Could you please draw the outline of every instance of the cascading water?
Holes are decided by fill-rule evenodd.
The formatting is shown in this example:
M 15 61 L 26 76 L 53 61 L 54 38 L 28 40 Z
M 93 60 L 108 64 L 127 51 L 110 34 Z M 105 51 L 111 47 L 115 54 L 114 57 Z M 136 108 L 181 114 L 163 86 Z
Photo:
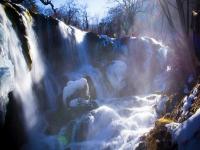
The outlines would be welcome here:
M 67 26 L 63 22 L 55 20 L 52 26 L 48 25 L 52 22 L 47 22 L 48 26 L 57 31 L 49 33 L 46 29 L 40 29 L 36 23 L 33 31 L 34 20 L 26 10 L 22 10 L 21 15 L 26 31 L 26 37 L 30 46 L 29 49 L 32 60 L 32 66 L 30 72 L 18 37 L 2 6 L 0 8 L 0 31 L 1 37 L 0 42 L 0 91 L 0 96 L 6 98 L 8 92 L 14 91 L 16 99 L 20 99 L 22 102 L 27 131 L 30 137 L 27 143 L 22 148 L 27 149 L 40 150 L 45 149 L 53 150 L 76 149 L 92 150 L 95 149 L 99 150 L 104 149 L 118 149 L 125 150 L 135 149 L 141 136 L 150 130 L 154 123 L 157 117 L 156 108 L 163 97 L 157 94 L 151 94 L 151 92 L 167 90 L 166 84 L 171 68 L 167 61 L 168 48 L 151 38 L 146 37 L 129 39 L 131 44 L 126 44 L 106 36 L 99 36 L 95 35 L 96 41 L 91 42 L 87 36 L 92 36 L 73 27 Z M 57 41 L 60 45 L 49 47 L 46 45 Z M 48 42 L 38 44 L 39 40 Z M 134 96 L 139 91 L 140 96 Z M 49 36 L 56 38 L 52 40 Z M 52 106 L 50 108 L 44 105 Z
M 26 62 L 22 53 L 22 49 L 20 45 L 20 41 L 19 41 L 10 21 L 7 18 L 2 6 L 1 7 L 1 13 L 2 25 L 2 29 L 5 34 L 5 39 L 6 37 L 7 42 L 3 41 L 6 43 L 2 48 L 2 53 L 5 53 L 8 57 L 11 62 L 12 62 L 12 66 L 7 66 L 10 68 L 14 67 L 15 77 L 13 78 L 14 86 L 16 92 L 15 94 L 19 96 L 22 101 L 23 106 L 24 110 L 24 114 L 26 119 L 28 128 L 32 128 L 35 124 L 37 120 L 37 116 L 35 115 L 36 111 L 35 100 L 36 99 L 34 94 L 32 90 L 32 85 L 33 83 L 31 78 L 31 74 L 28 70 L 28 68 Z
M 65 146 L 71 149 L 85 149 L 90 150 L 97 149 L 95 150 L 110 149 L 118 149 L 125 150 L 135 149 L 139 141 L 140 137 L 150 130 L 152 128 L 157 117 L 155 107 L 159 102 L 163 96 L 154 94 L 146 96 L 134 96 L 119 98 L 108 98 L 111 97 L 115 97 L 118 90 L 126 90 L 125 82 L 128 70 L 128 67 L 125 61 L 121 60 L 114 60 L 111 64 L 107 66 L 106 70 L 106 75 L 111 85 L 117 91 L 107 92 L 110 90 L 104 85 L 105 80 L 100 70 L 94 67 L 88 63 L 90 61 L 88 56 L 86 57 L 86 50 L 84 45 L 79 46 L 84 43 L 84 39 L 81 35 L 82 43 L 78 42 L 79 50 L 78 55 L 82 56 L 81 60 L 81 68 L 72 73 L 68 74 L 68 76 L 71 80 L 75 80 L 81 78 L 85 76 L 90 76 L 94 84 L 97 93 L 97 97 L 96 101 L 99 107 L 80 117 L 70 123 L 74 124 L 73 129 L 71 126 L 63 127 L 61 130 L 61 135 L 66 134 L 66 132 L 72 129 L 72 136 L 70 144 L 66 145 Z M 146 61 L 144 63 L 145 70 L 148 71 L 151 66 L 151 61 L 153 58 L 152 46 L 151 40 L 155 39 L 149 39 L 144 37 L 140 39 L 143 40 L 145 44 L 145 49 L 148 56 Z M 166 47 L 162 46 L 160 50 L 160 55 L 166 58 Z M 80 39 L 79 31 L 77 31 L 75 35 L 76 39 Z M 155 46 L 157 44 L 161 46 L 157 41 L 154 41 Z M 160 65 L 165 61 L 161 60 Z M 62 29 L 63 32 L 67 32 L 63 28 Z M 87 62 L 83 61 L 87 57 Z M 83 132 L 84 135 L 80 136 Z M 163 63 L 163 69 L 165 66 Z M 163 85 L 165 84 L 163 80 Z
M 100 107 L 83 116 L 78 120 L 76 126 L 79 126 L 74 133 L 76 138 L 72 139 L 75 140 L 68 146 L 72 149 L 86 149 L 90 150 L 95 149 L 99 150 L 104 149 L 117 149 L 124 150 L 135 149 L 139 140 L 140 136 L 149 131 L 153 125 L 156 118 L 156 113 L 153 108 L 156 104 L 162 97 L 159 95 L 150 95 L 145 97 L 134 97 L 114 99 L 104 99 L 105 102 L 101 101 Z M 85 140 L 81 141 L 77 140 L 78 135 L 82 130 L 86 130 L 87 134 L 86 135 Z M 83 129 L 79 127 L 83 125 L 87 123 L 87 127 Z

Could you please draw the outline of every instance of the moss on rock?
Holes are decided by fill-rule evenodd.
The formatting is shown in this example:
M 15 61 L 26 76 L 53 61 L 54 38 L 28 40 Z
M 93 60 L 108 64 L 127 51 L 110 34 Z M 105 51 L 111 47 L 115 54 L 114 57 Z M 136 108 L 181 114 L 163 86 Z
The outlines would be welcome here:
M 198 90 L 197 98 L 193 101 L 193 103 L 191 106 L 187 115 L 182 115 L 182 109 L 184 102 L 183 102 L 185 94 L 184 93 L 180 91 L 179 93 L 169 96 L 169 99 L 167 103 L 166 104 L 167 109 L 164 115 L 159 119 L 155 122 L 155 127 L 146 135 L 144 140 L 142 140 L 142 141 L 137 148 L 137 150 L 143 149 L 152 150 L 171 150 L 178 149 L 178 147 L 177 143 L 174 142 L 173 143 L 171 134 L 170 134 L 165 126 L 165 125 L 170 123 L 173 122 L 180 122 L 180 123 L 186 120 L 197 111 L 200 107 L 200 93 L 199 95 L 200 87 L 199 85 L 200 81 L 198 79 L 195 84 L 190 85 L 193 87 L 191 91 L 191 94 L 196 87 Z
M 161 121 L 159 121 L 159 124 L 157 123 L 154 129 L 152 129 L 148 135 L 147 134 L 146 141 L 147 149 L 150 150 L 173 150 L 177 149 L 177 147 L 174 143 L 173 145 L 171 134 L 168 132 L 166 127 L 165 126 L 166 122 L 170 121 L 165 119 Z

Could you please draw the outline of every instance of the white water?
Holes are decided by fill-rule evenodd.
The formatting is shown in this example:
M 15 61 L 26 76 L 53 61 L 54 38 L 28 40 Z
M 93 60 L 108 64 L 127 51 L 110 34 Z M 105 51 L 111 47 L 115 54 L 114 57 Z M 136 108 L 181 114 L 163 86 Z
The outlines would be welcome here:
M 158 105 L 160 100 L 163 96 L 154 94 L 146 96 L 141 96 L 117 98 L 110 98 L 115 96 L 119 90 L 127 90 L 125 84 L 126 76 L 131 76 L 128 74 L 128 67 L 125 61 L 119 60 L 113 60 L 112 64 L 107 67 L 106 75 L 109 81 L 113 88 L 113 90 L 109 90 L 105 83 L 104 77 L 99 69 L 92 66 L 89 62 L 88 57 L 86 57 L 86 50 L 82 49 L 84 46 L 84 39 L 82 33 L 80 37 L 80 31 L 78 30 L 75 35 L 79 46 L 82 45 L 78 55 L 85 56 L 81 58 L 81 67 L 73 72 L 67 74 L 70 80 L 75 80 L 80 79 L 85 76 L 89 76 L 92 80 L 94 84 L 97 94 L 97 98 L 96 102 L 98 103 L 99 107 L 86 114 L 83 114 L 82 117 L 75 119 L 73 129 L 71 126 L 66 128 L 66 126 L 61 129 L 61 135 L 68 130 L 72 129 L 72 134 L 71 143 L 66 144 L 61 142 L 62 147 L 68 147 L 73 150 L 79 149 L 82 150 L 100 150 L 109 149 L 113 150 L 117 149 L 122 150 L 133 150 L 137 146 L 140 137 L 150 130 L 154 125 L 157 115 L 155 111 L 156 105 Z M 149 67 L 151 67 L 151 60 L 155 58 L 153 58 L 153 48 L 152 43 L 160 48 L 158 51 L 159 64 L 163 70 L 162 74 L 164 78 L 166 69 L 165 66 L 165 60 L 167 53 L 167 49 L 159 43 L 153 39 L 150 39 L 145 37 L 140 39 L 145 43 L 145 50 L 147 54 L 147 58 L 143 64 L 145 68 L 144 74 L 148 76 Z M 66 25 L 62 24 L 61 32 L 67 33 L 66 28 L 62 28 Z M 155 88 L 160 84 L 155 78 Z M 84 132 L 84 136 L 80 140 L 80 135 Z M 79 41 L 81 36 L 82 42 Z M 87 127 L 81 128 L 82 125 Z M 131 66 L 133 70 L 135 66 Z M 162 85 L 165 85 L 164 81 Z M 87 59 L 87 61 L 83 60 Z
M 10 68 L 14 67 L 14 75 L 11 76 L 12 79 L 14 84 L 14 90 L 15 94 L 22 102 L 25 118 L 27 129 L 31 129 L 34 128 L 37 122 L 37 110 L 36 99 L 37 99 L 32 87 L 34 82 L 39 82 L 43 75 L 43 66 L 40 59 L 40 55 L 38 54 L 38 50 L 36 42 L 32 28 L 32 22 L 23 16 L 25 26 L 28 34 L 27 36 L 29 43 L 30 47 L 30 51 L 32 58 L 33 63 L 31 73 L 29 70 L 24 57 L 23 54 L 20 42 L 12 26 L 12 24 L 8 19 L 2 6 L 0 6 L 1 18 L 1 27 L 2 31 L 5 35 L 4 43 L 5 43 L 2 47 L 2 52 L 6 54 L 9 58 L 8 58 L 10 62 L 9 66 Z
M 5 33 L 2 40 L 3 40 L 5 44 L 1 44 L 1 53 L 0 58 L 3 57 L 3 62 L 0 61 L 0 68 L 3 63 L 2 68 L 8 68 L 9 72 L 3 73 L 9 76 L 8 80 L 4 81 L 0 87 L 4 90 L 0 96 L 14 89 L 16 94 L 22 102 L 26 124 L 28 130 L 36 129 L 32 135 L 28 144 L 23 147 L 26 149 L 41 150 L 45 149 L 54 150 L 63 150 L 69 147 L 74 150 L 78 149 L 89 150 L 115 149 L 128 150 L 133 149 L 137 146 L 140 136 L 149 131 L 154 124 L 157 116 L 155 110 L 155 108 L 162 96 L 153 94 L 144 96 L 133 96 L 118 98 L 116 96 L 120 90 L 127 91 L 126 80 L 127 76 L 131 76 L 132 81 L 139 79 L 141 80 L 148 75 L 151 65 L 151 60 L 154 59 L 153 54 L 153 46 L 149 44 L 157 45 L 159 48 L 156 54 L 159 60 L 159 66 L 164 69 L 160 71 L 159 78 L 155 77 L 155 87 L 160 86 L 165 76 L 165 72 L 168 72 L 165 62 L 167 52 L 165 47 L 155 41 L 144 38 L 138 39 L 145 44 L 146 60 L 141 64 L 146 70 L 140 74 L 133 70 L 138 67 L 136 63 L 132 66 L 128 66 L 128 61 L 116 58 L 116 60 L 112 60 L 110 64 L 105 67 L 105 72 L 102 72 L 99 68 L 95 68 L 90 62 L 84 39 L 86 33 L 72 27 L 70 27 L 61 22 L 59 24 L 59 29 L 62 34 L 63 41 L 67 43 L 66 40 L 75 41 L 79 63 L 76 70 L 70 71 L 66 70 L 63 74 L 67 76 L 69 80 L 78 80 L 84 77 L 89 76 L 93 82 L 96 92 L 97 97 L 96 101 L 99 107 L 87 113 L 83 113 L 81 117 L 75 118 L 68 125 L 64 124 L 59 133 L 55 135 L 45 135 L 42 130 L 37 130 L 36 126 L 45 123 L 47 124 L 45 118 L 42 122 L 40 117 L 47 115 L 45 114 L 41 114 L 38 110 L 37 102 L 38 98 L 33 89 L 33 83 L 40 83 L 41 79 L 45 76 L 44 82 L 48 96 L 48 100 L 46 100 L 52 108 L 56 108 L 56 99 L 58 95 L 55 94 L 53 86 L 54 84 L 51 79 L 51 74 L 45 75 L 47 74 L 46 69 L 41 56 L 36 36 L 32 28 L 33 24 L 32 18 L 25 11 L 22 15 L 23 21 L 26 28 L 27 37 L 30 47 L 30 52 L 33 62 L 31 71 L 29 71 L 23 54 L 20 42 L 13 28 L 2 7 L 0 7 L 0 12 L 2 20 L 0 25 L 1 33 Z M 66 129 L 71 130 L 72 135 L 69 139 L 68 143 L 58 139 Z M 66 43 L 66 51 L 73 55 L 73 49 L 69 49 Z M 84 129 L 80 129 L 82 124 L 86 124 Z M 80 139 L 81 133 L 84 133 L 84 137 Z M 41 129 L 45 129 L 45 125 L 41 125 Z M 136 59 L 137 55 L 135 56 L 129 58 Z M 5 86 L 7 82 L 9 82 L 9 86 Z M 110 89 L 108 84 L 113 87 Z M 69 126 L 72 122 L 73 126 Z M 66 135 L 62 138 L 67 138 Z M 69 39 L 73 37 L 75 39 Z
M 132 97 L 120 99 L 104 99 L 104 101 L 101 100 L 100 107 L 92 111 L 78 120 L 77 126 L 83 123 L 88 122 L 88 127 L 84 130 L 88 130 L 87 135 L 85 141 L 81 142 L 77 142 L 74 138 L 74 143 L 70 144 L 69 147 L 74 150 L 78 149 L 85 150 L 94 150 L 92 149 L 99 150 L 108 149 L 131 150 L 136 148 L 139 138 L 151 129 L 157 116 L 154 107 L 162 97 L 159 95 L 150 95 L 145 97 Z M 77 137 L 80 131 L 77 127 L 77 129 L 74 133 Z

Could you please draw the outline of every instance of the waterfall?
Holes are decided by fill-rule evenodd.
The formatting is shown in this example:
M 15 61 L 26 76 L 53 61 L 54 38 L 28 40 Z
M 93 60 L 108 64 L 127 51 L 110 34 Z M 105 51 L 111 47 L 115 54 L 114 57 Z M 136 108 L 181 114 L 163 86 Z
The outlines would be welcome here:
M 4 43 L 1 48 L 1 53 L 6 56 L 9 61 L 10 65 L 8 66 L 11 72 L 12 72 L 12 68 L 14 68 L 14 73 L 10 77 L 13 81 L 14 85 L 13 89 L 16 96 L 22 101 L 27 128 L 30 129 L 34 128 L 37 123 L 38 119 L 38 113 L 36 101 L 37 97 L 34 92 L 33 89 L 33 83 L 38 83 L 41 79 L 44 73 L 44 70 L 42 62 L 38 49 L 37 41 L 34 34 L 32 27 L 32 22 L 31 17 L 24 13 L 23 18 L 24 24 L 26 27 L 27 37 L 30 47 L 30 51 L 32 58 L 33 63 L 31 72 L 29 70 L 26 62 L 22 51 L 23 51 L 19 40 L 14 30 L 10 21 L 7 17 L 4 10 L 3 6 L 0 7 L 1 15 L 1 28 L 3 31 L 5 39 Z
M 128 90 L 126 81 L 128 75 L 134 81 L 138 79 L 144 84 L 149 78 L 154 60 L 159 62 L 159 67 L 162 68 L 162 76 L 165 76 L 166 72 L 166 58 L 168 49 L 163 45 L 152 38 L 144 37 L 137 39 L 136 44 L 140 48 L 144 47 L 144 51 L 139 49 L 132 52 L 135 54 L 128 56 L 126 60 L 120 59 L 120 57 L 115 60 L 112 60 L 110 64 L 106 66 L 104 75 L 101 69 L 94 66 L 91 62 L 86 45 L 84 36 L 86 36 L 84 32 L 82 33 L 77 29 L 69 27 L 60 22 L 59 26 L 62 33 L 63 39 L 67 39 L 71 37 L 70 34 L 74 33 L 75 40 L 78 48 L 79 66 L 76 70 L 72 71 L 66 74 L 70 80 L 76 80 L 88 76 L 90 77 L 95 87 L 97 94 L 97 99 L 95 100 L 99 107 L 83 115 L 75 120 L 72 126 L 65 126 L 61 129 L 63 133 L 72 130 L 71 142 L 67 145 L 65 142 L 65 147 L 73 150 L 80 149 L 94 150 L 111 149 L 119 149 L 124 150 L 135 149 L 140 139 L 141 135 L 143 135 L 152 128 L 157 117 L 155 107 L 162 99 L 162 95 L 153 94 L 142 96 L 115 98 L 119 91 Z M 134 59 L 135 63 L 132 66 L 135 74 L 131 75 L 132 73 L 128 64 L 130 59 Z M 115 43 L 106 36 L 106 41 L 103 41 L 103 46 L 110 42 Z M 141 51 L 145 60 L 141 61 L 137 61 L 137 57 L 141 55 Z M 145 94 L 149 89 L 149 87 L 145 88 L 140 88 L 141 92 Z M 155 84 L 162 83 L 165 85 L 164 81 L 159 80 L 159 82 L 156 77 Z M 111 89 L 104 83 L 110 82 Z M 158 54 L 155 53 L 154 48 L 158 48 Z M 137 73 L 140 72 L 142 77 Z M 140 64 L 143 70 L 141 71 Z M 67 46 L 65 50 L 68 50 Z
M 22 16 L 24 24 L 26 28 L 26 30 L 28 42 L 30 46 L 30 54 L 32 58 L 32 66 L 31 73 L 32 79 L 34 83 L 39 83 L 43 77 L 45 73 L 45 67 L 42 60 L 43 60 L 41 52 L 41 50 L 39 50 L 39 47 L 36 36 L 33 30 L 33 26 L 34 22 L 33 18 L 30 16 L 29 12 L 24 11 Z
M 37 102 L 36 100 L 38 99 L 36 94 L 34 92 L 33 88 L 33 84 L 37 84 L 41 81 L 44 76 L 45 72 L 45 67 L 42 60 L 42 55 L 40 52 L 39 47 L 36 36 L 33 30 L 34 19 L 33 21 L 33 19 L 28 12 L 24 11 L 22 16 L 23 22 L 26 28 L 26 30 L 28 42 L 30 46 L 30 53 L 32 60 L 32 67 L 30 72 L 27 78 L 32 78 L 28 80 L 30 80 L 30 84 L 31 86 L 28 92 L 30 93 L 29 97 L 25 97 L 21 100 L 23 100 L 25 105 L 24 107 L 25 111 L 27 114 L 26 118 L 25 119 L 29 122 L 28 125 L 29 126 L 33 128 L 35 124 L 36 125 L 37 125 L 38 117 L 40 117 L 40 115 L 37 108 Z M 34 123 L 29 125 L 31 116 L 32 117 L 35 118 L 34 121 Z M 31 108 L 34 108 L 32 111 Z M 29 101 L 26 100 L 29 99 Z M 30 115 L 28 114 L 29 112 L 30 114 Z M 22 96 L 24 96 L 23 94 Z
M 141 137 L 152 128 L 157 117 L 156 108 L 163 99 L 162 95 L 154 94 L 156 92 L 162 92 L 168 89 L 168 81 L 173 67 L 167 60 L 169 52 L 168 48 L 152 38 L 144 37 L 120 39 L 119 40 L 82 31 L 74 27 L 69 26 L 58 20 L 38 15 L 39 14 L 30 15 L 27 10 L 18 5 L 14 6 L 21 9 L 19 13 L 25 28 L 25 38 L 28 41 L 22 41 L 19 37 L 11 19 L 8 18 L 3 6 L 1 5 L 0 10 L 0 98 L 5 99 L 4 103 L 8 103 L 8 93 L 13 91 L 17 101 L 21 101 L 23 108 L 23 112 L 26 129 L 28 136 L 28 142 L 21 148 L 26 149 L 40 150 L 45 149 L 49 150 L 80 149 L 92 150 L 113 149 L 135 149 Z M 32 64 L 27 63 L 22 44 L 23 42 L 27 42 L 29 46 L 28 53 L 32 59 Z M 67 105 L 66 101 L 74 105 Z M 92 41 L 89 36 L 96 39 Z M 62 92 L 67 92 L 64 97 Z M 41 27 L 38 23 L 42 23 Z M 85 81 L 83 85 L 81 81 Z
M 79 60 L 79 65 L 78 63 L 79 68 L 74 72 L 70 72 L 68 75 L 69 78 L 73 80 L 86 76 L 89 76 L 92 80 L 94 84 L 95 88 L 97 92 L 97 96 L 100 98 L 104 97 L 108 97 L 109 96 L 108 92 L 109 93 L 104 82 L 102 73 L 100 72 L 98 68 L 93 67 L 93 66 L 90 62 L 90 61 L 87 50 L 85 38 L 86 34 L 86 32 L 80 31 L 80 30 L 73 27 L 70 27 L 66 25 L 62 22 L 59 22 L 59 28 L 64 40 L 71 40 L 70 37 L 74 37 L 74 38 L 77 48 L 76 50 L 78 51 L 77 53 Z M 66 46 L 65 49 L 67 51 L 71 51 L 75 49 L 68 49 L 68 46 Z M 74 54 L 70 54 L 70 56 L 72 55 Z M 72 51 L 71 53 L 73 53 Z M 99 84 L 100 83 L 102 84 Z

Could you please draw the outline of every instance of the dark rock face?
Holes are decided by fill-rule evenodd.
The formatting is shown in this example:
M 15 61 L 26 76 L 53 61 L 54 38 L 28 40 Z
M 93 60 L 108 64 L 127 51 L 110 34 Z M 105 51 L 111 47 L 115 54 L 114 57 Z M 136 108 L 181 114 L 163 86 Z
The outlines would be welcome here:
M 6 104 L 0 103 L 0 128 L 2 128 L 5 122 L 6 110 L 6 106 L 4 105 Z M 5 100 L 3 98 L 1 99 L 0 97 L 0 100 L 1 102 Z
M 0 132 L 0 143 L 1 147 L 7 150 L 7 149 L 11 149 L 20 150 L 22 146 L 26 141 L 27 137 L 26 136 L 25 126 L 24 124 L 23 115 L 22 106 L 19 101 L 16 100 L 15 97 L 12 92 L 10 93 L 9 94 L 9 102 L 7 106 L 7 110 L 5 118 L 5 122 L 3 127 L 1 127 Z
M 156 126 L 155 130 L 150 131 L 149 136 L 147 136 L 147 148 L 150 150 L 173 150 L 177 149 L 177 145 L 174 145 L 172 141 L 171 134 L 168 132 L 166 127 L 162 125 L 160 126 Z
M 59 69 L 62 70 L 62 65 L 60 64 L 64 64 L 65 60 L 64 57 L 67 55 L 63 54 L 64 52 L 64 50 L 62 49 L 62 45 L 61 34 L 59 33 L 58 26 L 58 21 L 54 19 L 50 18 L 40 15 L 36 14 L 32 14 L 35 21 L 35 25 L 34 28 L 39 39 L 38 41 L 40 46 L 43 51 L 44 57 L 45 55 L 46 60 L 51 60 L 52 68 L 57 70 L 58 71 Z M 58 61 L 55 61 L 56 60 Z

